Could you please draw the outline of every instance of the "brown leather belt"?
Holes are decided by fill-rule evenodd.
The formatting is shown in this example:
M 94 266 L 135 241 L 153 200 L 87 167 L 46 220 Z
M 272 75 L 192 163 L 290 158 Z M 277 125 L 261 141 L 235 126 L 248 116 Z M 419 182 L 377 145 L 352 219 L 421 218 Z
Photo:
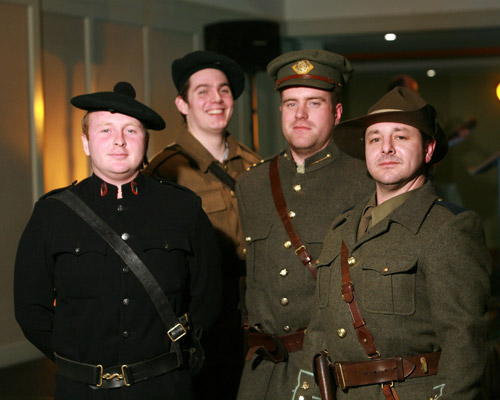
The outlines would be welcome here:
M 306 328 L 301 328 L 294 332 L 289 334 L 278 336 L 278 335 L 256 332 L 248 330 L 247 338 L 249 349 L 246 358 L 248 360 L 252 357 L 255 352 L 260 352 L 265 360 L 276 362 L 286 361 L 288 358 L 288 353 L 290 353 L 302 350 L 305 332 Z
M 409 357 L 398 357 L 356 362 L 334 362 L 332 368 L 338 388 L 343 389 L 351 387 L 390 382 L 400 382 L 406 379 L 436 375 L 438 371 L 438 365 L 441 352 L 435 352 Z

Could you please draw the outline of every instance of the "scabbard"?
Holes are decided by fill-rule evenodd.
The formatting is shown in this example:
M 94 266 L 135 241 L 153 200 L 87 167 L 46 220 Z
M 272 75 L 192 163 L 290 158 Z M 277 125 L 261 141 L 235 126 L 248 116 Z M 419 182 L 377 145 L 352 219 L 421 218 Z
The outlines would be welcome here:
M 336 387 L 333 382 L 335 382 L 333 377 L 331 368 L 332 364 L 329 357 L 327 350 L 323 350 L 314 356 L 314 360 L 313 365 L 315 380 L 320 389 L 321 399 L 324 400 L 335 400 Z

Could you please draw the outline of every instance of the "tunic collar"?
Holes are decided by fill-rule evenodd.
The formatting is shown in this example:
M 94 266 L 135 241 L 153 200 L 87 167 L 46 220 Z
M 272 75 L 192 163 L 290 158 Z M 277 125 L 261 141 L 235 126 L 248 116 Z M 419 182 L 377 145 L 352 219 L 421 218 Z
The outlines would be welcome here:
M 303 166 L 297 166 L 294 160 L 289 146 L 287 146 L 283 157 L 289 161 L 289 163 L 293 165 L 297 173 L 306 173 L 323 167 L 329 164 L 340 156 L 341 152 L 334 143 L 332 139 L 327 146 L 322 150 L 315 154 L 307 158 Z
M 217 161 L 207 149 L 185 128 L 178 133 L 175 141 L 183 150 L 187 155 L 194 160 L 200 169 L 202 171 L 206 173 L 211 163 Z M 238 145 L 237 141 L 226 131 L 226 140 L 228 147 L 228 155 L 225 163 L 237 158 L 245 158 L 245 155 Z M 252 159 L 247 161 L 252 162 Z
M 108 198 L 117 199 L 118 187 L 103 180 L 97 176 L 98 175 L 93 174 L 90 179 L 90 183 L 92 188 L 92 192 L 98 197 L 103 198 Z M 143 175 L 139 173 L 133 180 L 125 184 L 121 185 L 122 197 L 125 198 L 133 196 L 137 196 L 140 194 L 144 179 Z

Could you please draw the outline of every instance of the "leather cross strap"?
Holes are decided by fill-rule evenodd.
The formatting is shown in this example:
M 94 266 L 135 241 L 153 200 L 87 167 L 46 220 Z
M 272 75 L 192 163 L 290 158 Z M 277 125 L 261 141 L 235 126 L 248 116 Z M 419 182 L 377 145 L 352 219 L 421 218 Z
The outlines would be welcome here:
M 228 187 L 233 191 L 235 191 L 236 180 L 228 173 L 223 169 L 217 161 L 214 161 L 209 165 L 208 169 L 213 175 L 219 179 L 222 183 Z
M 314 278 L 315 280 L 317 277 L 317 269 L 312 266 L 314 262 L 313 258 L 301 241 L 292 224 L 287 208 L 286 203 L 282 189 L 279 174 L 279 155 L 271 160 L 269 173 L 272 193 L 275 207 L 279 215 L 285 230 L 295 250 L 295 253 L 301 261 L 309 270 Z
M 300 328 L 295 332 L 279 336 L 265 333 L 248 331 L 247 336 L 248 347 L 250 348 L 245 359 L 250 360 L 252 356 L 259 348 L 264 348 L 268 353 L 272 355 L 279 351 L 279 347 L 283 346 L 289 354 L 290 353 L 302 350 L 305 333 L 305 328 Z M 275 362 L 284 361 L 282 360 L 277 361 L 275 360 L 271 360 Z
M 341 264 L 342 286 L 342 298 L 347 304 L 349 308 L 353 322 L 353 325 L 357 334 L 359 343 L 361 344 L 369 358 L 373 359 L 381 357 L 379 353 L 376 349 L 373 336 L 366 325 L 366 323 L 362 317 L 354 295 L 354 290 L 349 271 L 348 254 L 348 250 L 344 241 L 342 241 L 341 250 Z
M 95 230 L 123 260 L 125 263 L 136 276 L 143 286 L 150 297 L 167 329 L 167 334 L 172 341 L 175 342 L 186 334 L 189 327 L 186 314 L 177 318 L 171 305 L 162 288 L 146 266 L 133 250 L 122 240 L 120 236 L 93 211 L 80 197 L 70 190 L 65 190 L 52 195 L 51 197 L 63 202 Z M 180 349 L 176 345 L 176 351 L 181 360 Z

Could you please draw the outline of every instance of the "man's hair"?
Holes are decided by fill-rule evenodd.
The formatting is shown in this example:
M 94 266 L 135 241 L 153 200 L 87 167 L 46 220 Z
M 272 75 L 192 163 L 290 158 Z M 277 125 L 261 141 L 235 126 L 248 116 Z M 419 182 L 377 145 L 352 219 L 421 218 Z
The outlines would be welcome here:
M 424 153 L 427 145 L 435 140 L 435 139 L 426 133 L 419 129 L 422 139 L 422 149 Z M 427 180 L 431 179 L 433 176 L 434 171 L 433 164 L 434 163 L 428 162 L 430 163 L 425 163 L 424 168 L 425 176 Z
M 188 93 L 190 86 L 190 76 L 185 82 L 179 91 L 178 94 L 183 100 L 185 102 L 188 104 Z M 185 124 L 187 121 L 186 115 L 181 112 L 180 113 Z

